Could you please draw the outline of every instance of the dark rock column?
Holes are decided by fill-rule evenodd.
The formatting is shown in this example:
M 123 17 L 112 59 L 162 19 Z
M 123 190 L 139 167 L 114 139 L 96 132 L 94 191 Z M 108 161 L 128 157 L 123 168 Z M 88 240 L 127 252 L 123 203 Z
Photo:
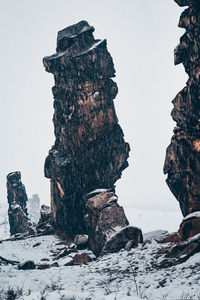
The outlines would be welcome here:
M 179 202 L 183 216 L 185 216 L 196 211 L 200 211 L 200 4 L 199 0 L 175 0 L 175 2 L 181 6 L 190 6 L 181 15 L 179 23 L 179 27 L 187 29 L 186 31 L 180 40 L 180 44 L 175 48 L 175 65 L 182 63 L 189 77 L 187 84 L 178 94 L 172 102 L 174 106 L 171 114 L 177 125 L 174 130 L 174 134 L 167 150 L 164 168 L 164 173 L 168 175 L 167 180 L 166 179 L 168 186 Z
M 94 28 L 85 21 L 82 21 L 58 32 L 56 54 L 44 58 L 43 61 L 46 71 L 50 72 L 54 74 L 55 84 L 53 88 L 54 104 L 55 110 L 53 120 L 56 140 L 54 145 L 50 151 L 45 163 L 45 176 L 51 179 L 51 207 L 53 215 L 59 229 L 72 234 L 85 233 L 86 229 L 84 218 L 85 210 L 84 196 L 93 190 L 98 189 L 114 189 L 114 184 L 121 176 L 122 172 L 128 165 L 129 145 L 124 140 L 124 136 L 116 115 L 113 100 L 116 96 L 118 91 L 116 83 L 111 78 L 116 76 L 112 58 L 107 50 L 107 44 L 106 40 L 95 40 L 93 34 Z
M 17 172 L 13 172 L 8 174 L 7 177 L 7 194 L 8 204 L 11 205 L 14 203 L 18 204 L 26 215 L 28 214 L 26 205 L 28 200 L 25 187 L 21 180 L 21 174 L 18 170 Z
M 21 173 L 19 172 L 12 172 L 7 175 L 7 197 L 9 206 L 8 213 L 9 220 L 10 226 L 10 233 L 11 235 L 19 233 L 24 233 L 30 231 L 30 226 L 32 226 L 32 224 L 27 215 L 27 212 L 26 203 L 28 200 L 26 192 L 25 187 L 22 183 L 21 178 Z

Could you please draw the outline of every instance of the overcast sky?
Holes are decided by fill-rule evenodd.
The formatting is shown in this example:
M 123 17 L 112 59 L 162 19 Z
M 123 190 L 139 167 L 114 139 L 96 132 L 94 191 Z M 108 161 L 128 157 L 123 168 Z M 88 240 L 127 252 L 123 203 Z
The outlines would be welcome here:
M 165 182 L 165 177 L 162 172 L 166 148 L 169 144 L 175 124 L 170 117 L 172 106 L 171 102 L 175 96 L 184 86 L 187 78 L 182 66 L 175 67 L 173 63 L 173 51 L 183 33 L 177 26 L 180 14 L 182 10 L 173 0 L 68 0 L 0 0 L 0 38 L 1 42 L 0 55 L 0 126 L 1 136 L 0 157 L 1 161 L 0 174 L 0 202 L 6 202 L 6 176 L 9 172 L 20 170 L 29 197 L 34 193 L 38 193 L 43 203 L 49 204 L 49 180 L 43 177 L 43 167 L 45 158 L 54 141 L 52 118 L 53 114 L 53 97 L 51 91 L 53 84 L 53 75 L 45 72 L 42 62 L 42 57 L 55 53 L 57 32 L 62 29 L 81 20 L 87 20 L 95 29 L 95 38 L 107 39 L 108 49 L 112 56 L 114 61 L 119 92 L 115 102 L 117 114 L 125 135 L 125 140 L 129 142 L 131 147 L 129 162 L 130 166 L 123 173 L 122 177 L 117 183 L 117 193 L 122 205 L 142 203 L 151 207 L 151 203 L 158 202 L 161 206 L 166 203 L 178 212 L 178 203 L 169 190 Z M 131 212 L 134 218 L 134 208 Z

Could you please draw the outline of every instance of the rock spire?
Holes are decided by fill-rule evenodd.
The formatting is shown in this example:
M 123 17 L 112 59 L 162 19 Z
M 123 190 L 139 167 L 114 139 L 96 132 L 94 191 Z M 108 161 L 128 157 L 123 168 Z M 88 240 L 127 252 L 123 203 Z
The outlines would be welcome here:
M 122 172 L 128 165 L 127 159 L 129 154 L 129 144 L 124 141 L 124 135 L 122 130 L 118 123 L 113 101 L 118 91 L 117 84 L 111 79 L 116 76 L 112 58 L 107 49 L 107 44 L 106 40 L 96 40 L 93 35 L 94 27 L 90 26 L 86 21 L 82 21 L 58 32 L 56 54 L 44 58 L 43 61 L 46 71 L 54 73 L 55 85 L 52 90 L 54 98 L 54 114 L 53 119 L 55 136 L 56 140 L 54 145 L 50 151 L 45 163 L 45 176 L 51 179 L 51 206 L 53 215 L 59 228 L 67 232 L 80 233 L 85 232 L 84 217 L 84 210 L 85 204 L 83 199 L 85 195 L 96 189 L 110 189 L 114 190 L 114 184 L 121 176 Z
M 10 234 L 13 235 L 15 234 L 27 232 L 32 224 L 27 215 L 28 215 L 27 210 L 26 204 L 28 200 L 28 199 L 25 188 L 21 180 L 21 173 L 18 171 L 10 173 L 7 176 L 7 197 L 9 206 L 8 213 L 10 228 Z
M 180 6 L 189 6 L 181 15 L 179 22 L 179 27 L 184 28 L 186 31 L 180 39 L 180 43 L 176 48 L 174 52 L 175 60 L 175 65 L 183 63 L 185 70 L 189 77 L 186 85 L 177 95 L 172 102 L 174 106 L 171 114 L 173 119 L 177 125 L 174 129 L 174 134 L 172 138 L 171 143 L 167 149 L 164 167 L 164 173 L 168 175 L 167 179 L 167 183 L 170 189 L 179 202 L 183 216 L 185 216 L 196 211 L 200 211 L 200 0 L 174 0 Z

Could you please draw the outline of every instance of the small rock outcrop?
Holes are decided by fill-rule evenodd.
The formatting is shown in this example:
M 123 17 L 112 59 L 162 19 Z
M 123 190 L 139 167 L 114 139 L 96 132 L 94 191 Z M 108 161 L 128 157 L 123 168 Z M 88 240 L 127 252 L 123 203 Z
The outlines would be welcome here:
M 25 187 L 22 183 L 21 178 L 21 173 L 19 172 L 12 172 L 7 175 L 7 197 L 9 206 L 8 213 L 10 228 L 10 234 L 13 235 L 15 234 L 28 232 L 32 224 L 30 220 L 27 215 L 28 215 L 26 205 L 26 203 L 28 200 L 26 192 Z
M 182 63 L 189 77 L 187 84 L 182 91 L 180 91 L 172 102 L 174 106 L 171 114 L 177 125 L 174 130 L 174 134 L 172 138 L 171 143 L 167 149 L 166 158 L 164 168 L 164 173 L 168 175 L 167 179 L 167 183 L 170 189 L 179 202 L 182 213 L 184 217 L 193 212 L 200 210 L 200 125 L 200 2 L 197 0 L 174 0 L 181 6 L 190 6 L 181 15 L 179 23 L 179 27 L 187 29 L 186 31 L 180 40 L 180 44 L 175 48 L 175 65 Z
M 55 110 L 53 120 L 56 140 L 45 162 L 45 176 L 51 179 L 51 210 L 57 226 L 60 230 L 73 235 L 89 233 L 89 244 L 93 250 L 94 241 L 98 240 L 97 253 L 103 248 L 108 237 L 108 231 L 114 231 L 115 227 L 122 228 L 126 227 L 128 223 L 123 210 L 116 202 L 116 195 L 107 193 L 102 193 L 92 200 L 84 197 L 95 190 L 102 191 L 114 191 L 114 184 L 121 176 L 123 170 L 128 166 L 129 144 L 124 141 L 124 134 L 118 123 L 113 101 L 118 92 L 117 84 L 111 79 L 116 76 L 112 58 L 107 49 L 107 40 L 96 40 L 93 35 L 94 29 L 86 21 L 82 21 L 58 32 L 56 54 L 44 58 L 43 61 L 46 71 L 54 74 L 55 84 L 53 88 L 54 104 Z

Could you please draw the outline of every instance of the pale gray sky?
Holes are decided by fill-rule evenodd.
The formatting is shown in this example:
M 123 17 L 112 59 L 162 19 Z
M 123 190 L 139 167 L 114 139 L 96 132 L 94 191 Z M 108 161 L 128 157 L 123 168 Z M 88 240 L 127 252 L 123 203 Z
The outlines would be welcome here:
M 172 108 L 171 101 L 184 86 L 187 79 L 182 66 L 174 67 L 173 62 L 173 51 L 184 31 L 176 26 L 182 9 L 171 0 L 83 0 L 0 0 L 0 36 L 1 40 L 0 57 L 0 124 L 1 138 L 0 157 L 1 161 L 0 176 L 0 202 L 6 202 L 6 176 L 10 171 L 20 170 L 29 196 L 34 193 L 38 193 L 43 203 L 49 203 L 49 180 L 43 177 L 43 165 L 49 149 L 54 142 L 52 118 L 53 112 L 53 97 L 51 91 L 53 84 L 53 75 L 45 72 L 42 62 L 42 57 L 55 53 L 57 31 L 82 20 L 87 20 L 95 29 L 95 38 L 107 38 L 108 48 L 113 58 L 116 70 L 116 80 L 119 90 L 115 103 L 120 124 L 124 131 L 126 141 L 130 142 L 131 148 L 129 163 L 130 167 L 122 174 L 122 179 L 117 182 L 117 189 L 119 198 L 122 205 L 140 202 L 146 202 L 150 206 L 152 202 L 167 203 L 179 212 L 177 202 L 170 192 L 165 182 L 165 177 L 162 172 L 166 148 L 170 142 L 173 127 L 175 123 L 171 120 L 170 113 Z M 134 208 L 131 212 L 134 219 Z

